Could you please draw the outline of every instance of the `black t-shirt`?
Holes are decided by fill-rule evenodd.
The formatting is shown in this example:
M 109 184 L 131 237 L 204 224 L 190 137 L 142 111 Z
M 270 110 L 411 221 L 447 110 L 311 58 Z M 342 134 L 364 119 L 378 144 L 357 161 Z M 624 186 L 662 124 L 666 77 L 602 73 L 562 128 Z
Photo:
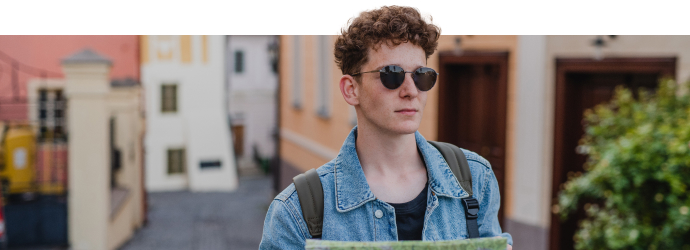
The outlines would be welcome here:
M 422 240 L 422 233 L 424 224 L 424 220 L 427 202 L 428 183 L 427 183 L 421 193 L 417 197 L 410 201 L 405 203 L 388 203 L 395 208 L 396 221 L 398 236 L 398 240 Z

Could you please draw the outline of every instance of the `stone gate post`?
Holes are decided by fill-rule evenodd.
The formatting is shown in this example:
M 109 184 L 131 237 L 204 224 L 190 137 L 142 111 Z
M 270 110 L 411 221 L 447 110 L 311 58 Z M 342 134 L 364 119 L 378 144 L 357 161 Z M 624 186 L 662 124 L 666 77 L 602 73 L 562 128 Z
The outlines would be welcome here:
M 110 60 L 88 49 L 85 49 L 62 60 L 62 65 L 66 80 L 66 94 L 69 106 L 67 116 L 69 132 L 68 136 L 69 158 L 68 171 L 69 175 L 68 196 L 68 232 L 71 249 L 80 250 L 106 250 L 109 213 L 109 171 L 110 167 L 108 149 L 108 116 L 106 96 L 110 89 L 109 76 L 111 64 Z

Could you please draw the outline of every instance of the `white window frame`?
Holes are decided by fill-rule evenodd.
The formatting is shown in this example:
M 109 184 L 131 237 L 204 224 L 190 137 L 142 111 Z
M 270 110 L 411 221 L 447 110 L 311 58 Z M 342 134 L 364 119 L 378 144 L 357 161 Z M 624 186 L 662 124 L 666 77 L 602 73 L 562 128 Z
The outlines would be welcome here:
M 186 154 L 186 150 L 183 146 L 178 148 L 168 148 L 166 151 L 166 173 L 169 175 L 173 175 L 186 174 L 187 172 L 186 160 L 187 158 Z M 180 158 L 178 163 L 180 164 L 179 169 L 171 169 L 171 165 L 173 164 L 171 161 L 171 153 L 173 153 L 174 152 L 179 153 Z M 172 171 L 171 173 L 171 170 L 179 170 L 177 171 Z
M 180 94 L 179 88 L 179 84 L 176 82 L 163 82 L 160 86 L 160 106 L 161 104 L 159 111 L 164 114 L 171 114 L 178 113 L 179 111 L 179 92 Z M 166 109 L 165 105 L 166 99 L 165 93 L 164 89 L 167 87 L 174 87 L 174 94 L 173 92 L 174 97 L 172 101 L 172 105 L 174 106 L 174 109 Z

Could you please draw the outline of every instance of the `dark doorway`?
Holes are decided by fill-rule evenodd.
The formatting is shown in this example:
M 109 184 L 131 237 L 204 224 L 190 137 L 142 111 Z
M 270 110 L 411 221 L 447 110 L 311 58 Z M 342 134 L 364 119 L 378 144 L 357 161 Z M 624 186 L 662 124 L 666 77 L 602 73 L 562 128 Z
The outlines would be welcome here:
M 507 79 L 508 52 L 476 52 L 468 51 L 459 56 L 452 53 L 440 53 L 439 83 L 438 140 L 451 143 L 479 154 L 489 161 L 496 176 L 501 194 L 501 203 L 504 204 L 505 191 L 504 182 L 506 127 Z M 504 209 L 500 208 L 498 216 L 499 221 L 503 227 Z
M 552 204 L 557 204 L 557 196 L 563 183 L 567 181 L 568 177 L 583 171 L 583 165 L 586 160 L 586 155 L 577 154 L 575 150 L 584 132 L 582 125 L 583 112 L 601 103 L 609 101 L 613 96 L 616 85 L 622 85 L 633 90 L 636 96 L 640 87 L 650 90 L 655 89 L 661 77 L 675 76 L 676 58 L 611 58 L 598 61 L 590 59 L 556 59 L 556 99 L 555 122 L 553 175 L 552 188 Z M 581 205 L 575 215 L 571 215 L 567 221 L 561 221 L 557 214 L 552 214 L 551 222 L 550 249 L 555 250 L 565 250 L 574 249 L 574 242 L 573 237 L 578 227 L 579 221 L 585 217 L 585 212 Z

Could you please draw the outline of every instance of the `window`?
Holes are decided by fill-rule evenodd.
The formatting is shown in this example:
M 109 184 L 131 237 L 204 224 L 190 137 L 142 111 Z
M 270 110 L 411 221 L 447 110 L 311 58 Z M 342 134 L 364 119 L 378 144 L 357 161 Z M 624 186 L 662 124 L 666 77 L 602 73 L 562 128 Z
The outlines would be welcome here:
M 301 36 L 293 36 L 293 54 L 294 52 L 293 60 L 293 71 L 292 94 L 292 103 L 293 107 L 297 109 L 301 109 L 302 105 L 302 62 L 302 50 L 301 52 L 302 41 Z
M 60 140 L 66 140 L 65 126 L 66 124 L 65 118 L 66 104 L 66 100 L 63 95 L 62 90 L 57 90 L 39 89 L 39 101 L 38 110 L 40 135 L 38 139 L 41 141 Z
M 183 148 L 181 149 L 168 149 L 167 154 L 168 161 L 167 166 L 168 175 L 169 174 L 184 174 L 185 172 L 185 149 Z
M 172 112 L 177 112 L 177 84 L 163 84 L 162 86 L 161 97 L 161 112 L 165 113 Z
M 316 72 L 317 85 L 316 98 L 316 112 L 319 117 L 326 118 L 330 118 L 330 106 L 331 100 L 330 95 L 331 75 L 331 54 L 332 52 L 330 44 L 330 37 L 322 35 L 323 36 L 316 36 L 317 41 L 316 52 L 315 54 L 317 63 L 315 72 Z
M 244 72 L 244 55 L 243 51 L 239 50 L 234 52 L 234 69 L 235 73 L 240 73 Z

